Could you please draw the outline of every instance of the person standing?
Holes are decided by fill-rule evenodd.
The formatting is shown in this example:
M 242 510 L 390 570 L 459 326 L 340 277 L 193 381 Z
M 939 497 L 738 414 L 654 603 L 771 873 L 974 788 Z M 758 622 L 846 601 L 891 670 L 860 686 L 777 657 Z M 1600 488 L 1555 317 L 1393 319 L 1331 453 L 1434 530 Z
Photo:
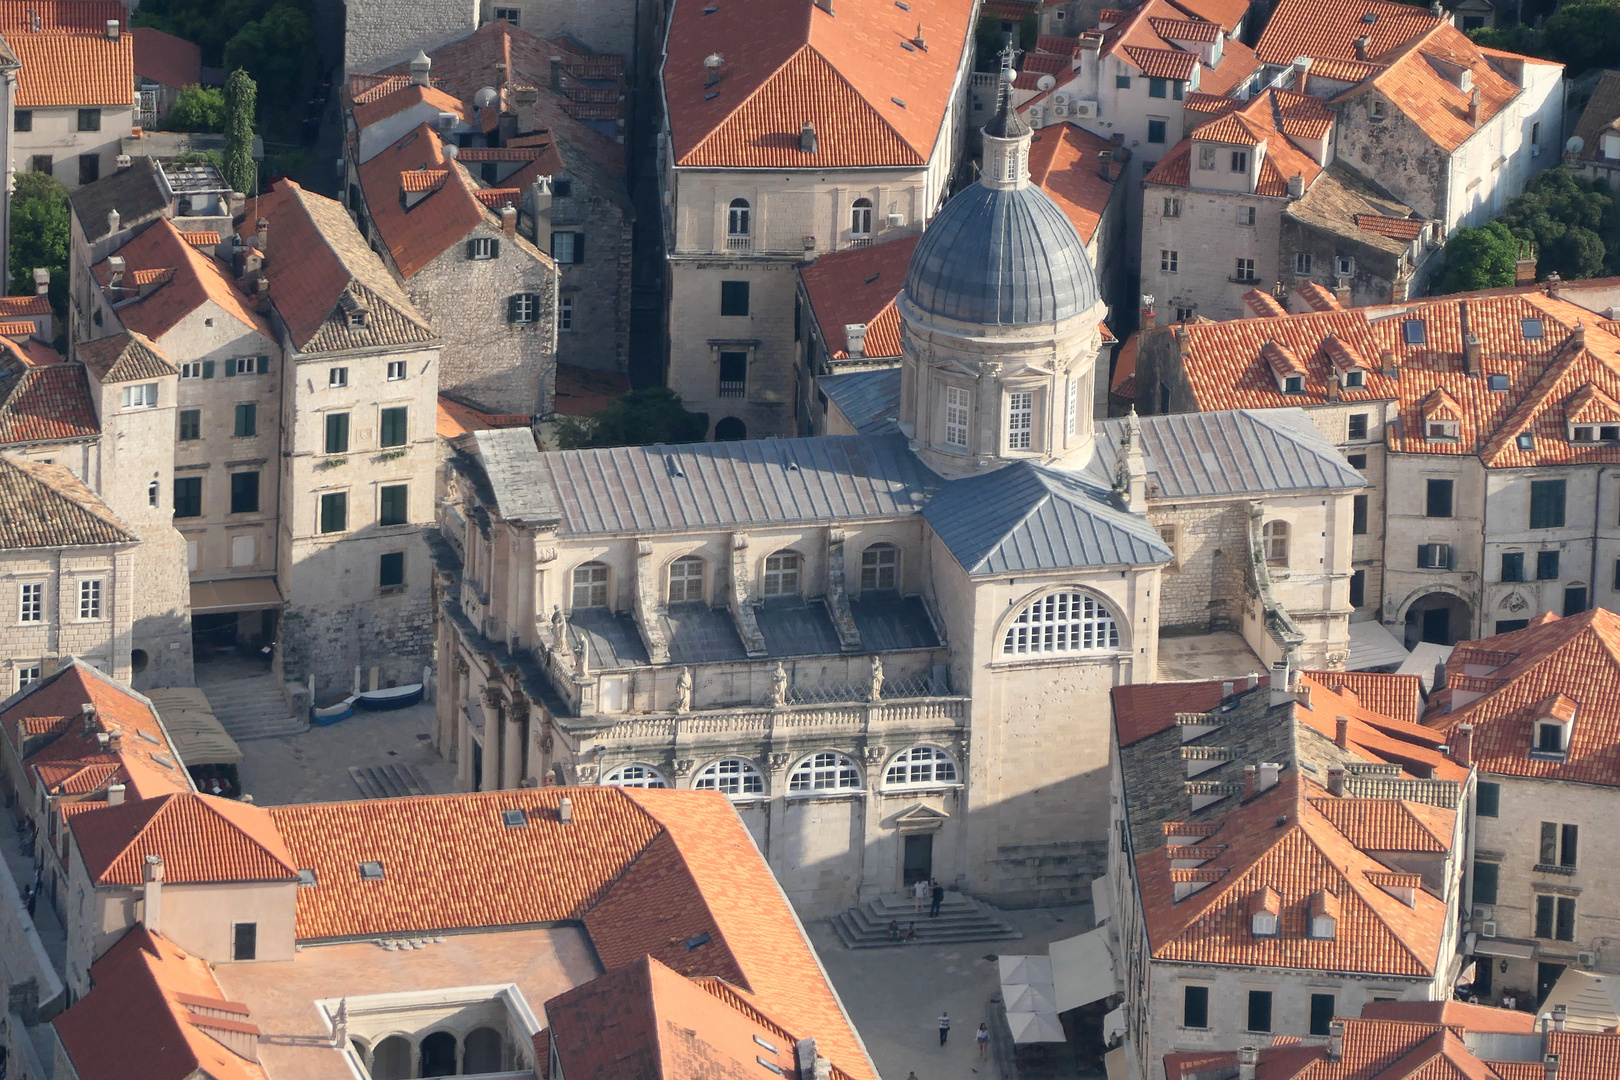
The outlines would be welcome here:
M 929 881 L 925 879 L 919 879 L 913 886 L 913 894 L 914 904 L 913 913 L 917 914 L 921 912 L 924 903 L 927 899 L 929 894 Z
M 939 1034 L 939 1042 L 941 1046 L 946 1045 L 951 1023 L 947 1013 L 943 1012 L 938 1020 Z
M 932 882 L 932 897 L 929 918 L 938 918 L 945 894 L 945 888 L 936 880 Z
M 990 1034 L 986 1023 L 981 1023 L 976 1033 L 976 1040 L 978 1047 L 981 1061 L 987 1060 Z

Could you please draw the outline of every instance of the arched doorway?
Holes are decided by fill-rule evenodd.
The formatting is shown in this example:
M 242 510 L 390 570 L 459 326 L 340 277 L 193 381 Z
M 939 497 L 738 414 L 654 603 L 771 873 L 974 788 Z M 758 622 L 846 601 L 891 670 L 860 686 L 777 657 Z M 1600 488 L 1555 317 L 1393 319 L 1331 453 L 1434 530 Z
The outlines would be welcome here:
M 746 426 L 743 421 L 735 417 L 726 417 L 717 422 L 714 435 L 715 441 L 741 441 L 747 438 Z
M 504 1070 L 502 1038 L 497 1029 L 482 1027 L 469 1032 L 465 1039 L 463 1073 L 470 1075 Z
M 456 1038 L 451 1032 L 439 1031 L 429 1035 L 422 1040 L 420 1046 L 421 1069 L 419 1077 L 436 1077 L 453 1076 L 457 1074 Z
M 381 1040 L 375 1047 L 372 1054 L 371 1073 L 373 1080 L 407 1080 L 411 1075 L 411 1044 L 404 1036 L 394 1035 Z
M 1468 604 L 1460 598 L 1445 592 L 1433 592 L 1420 597 L 1409 606 L 1405 618 L 1404 644 L 1409 649 L 1420 642 L 1448 645 L 1452 645 L 1468 637 L 1471 631 L 1471 610 Z

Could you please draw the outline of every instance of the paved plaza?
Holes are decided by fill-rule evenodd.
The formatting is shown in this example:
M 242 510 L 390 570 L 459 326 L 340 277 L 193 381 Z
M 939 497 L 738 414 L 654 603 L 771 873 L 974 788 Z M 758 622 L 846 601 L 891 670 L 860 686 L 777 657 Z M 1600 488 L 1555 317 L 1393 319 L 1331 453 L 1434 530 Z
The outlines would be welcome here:
M 312 727 L 303 733 L 242 741 L 240 745 L 245 758 L 240 768 L 242 788 L 259 805 L 355 800 L 364 797 L 349 773 L 350 766 L 362 769 L 407 765 L 420 780 L 428 793 L 445 794 L 454 792 L 455 766 L 435 752 L 428 737 L 433 721 L 433 704 L 424 702 L 404 709 L 379 712 L 358 712 L 352 717 L 326 727 Z

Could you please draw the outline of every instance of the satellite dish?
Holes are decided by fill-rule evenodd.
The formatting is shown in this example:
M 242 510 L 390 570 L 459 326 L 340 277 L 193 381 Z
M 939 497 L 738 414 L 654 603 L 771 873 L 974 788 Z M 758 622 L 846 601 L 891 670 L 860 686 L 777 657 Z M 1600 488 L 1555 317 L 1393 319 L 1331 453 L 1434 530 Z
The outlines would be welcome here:
M 488 108 L 494 105 L 498 98 L 497 91 L 492 87 L 487 86 L 478 90 L 474 98 L 474 105 L 480 109 Z
M 453 143 L 448 143 L 443 146 L 442 151 L 444 158 L 452 160 L 458 156 L 459 149 L 457 145 Z
M 1577 135 L 1569 138 L 1566 143 L 1566 152 L 1573 154 L 1579 154 L 1584 148 L 1584 139 Z
M 1053 89 L 1056 85 L 1056 80 L 1054 75 L 1050 74 L 1042 74 L 1038 79 L 1036 85 L 1038 91 L 1047 91 Z

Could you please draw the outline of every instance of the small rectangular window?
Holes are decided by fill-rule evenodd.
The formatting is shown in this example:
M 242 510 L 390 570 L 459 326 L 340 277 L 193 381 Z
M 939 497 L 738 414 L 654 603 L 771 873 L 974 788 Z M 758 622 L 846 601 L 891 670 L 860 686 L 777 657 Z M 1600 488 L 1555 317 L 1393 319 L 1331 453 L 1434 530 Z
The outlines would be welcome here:
M 1476 816 L 1491 817 L 1499 816 L 1500 794 L 1500 784 L 1482 781 L 1478 785 L 1476 800 Z
M 486 237 L 477 237 L 467 241 L 467 256 L 470 260 L 481 261 L 490 260 L 497 257 L 498 243 L 497 239 Z
M 1499 865 L 1495 863 L 1477 861 L 1473 862 L 1473 898 L 1475 903 L 1490 905 L 1497 903 L 1499 874 Z
M 324 533 L 342 532 L 347 528 L 347 492 L 330 492 L 321 495 L 319 505 L 319 532 Z
M 408 440 L 408 408 L 402 406 L 383 408 L 380 415 L 380 431 L 379 446 L 384 447 L 404 446 Z
M 561 297 L 559 301 L 558 320 L 558 330 L 564 332 L 572 331 L 574 327 L 574 297 Z
M 945 441 L 954 447 L 965 448 L 968 444 L 968 434 L 970 418 L 970 393 L 967 389 L 947 386 L 945 390 Z
M 718 393 L 720 398 L 742 398 L 746 396 L 747 374 L 747 353 L 740 351 L 724 351 L 719 354 L 719 386 Z
M 519 27 L 521 18 L 521 9 L 508 7 L 498 7 L 493 9 L 493 17 L 495 21 L 504 21 Z
M 389 552 L 381 555 L 379 559 L 379 587 L 384 589 L 402 586 L 405 581 L 404 552 Z
M 1189 1028 L 1204 1029 L 1209 1027 L 1208 1012 L 1209 988 L 1200 986 L 1185 986 L 1184 991 L 1183 1026 Z
M 1131 85 L 1131 77 L 1127 75 L 1116 75 L 1116 89 L 1129 89 Z
M 1494 392 L 1504 392 L 1508 390 L 1510 386 L 1510 381 L 1508 375 L 1501 373 L 1493 373 L 1487 376 L 1488 389 Z
M 20 691 L 25 689 L 41 678 L 42 668 L 38 665 L 22 666 L 17 668 L 16 690 Z
M 77 130 L 81 132 L 95 132 L 101 130 L 101 110 L 97 108 L 79 108 L 78 113 L 78 121 Z
M 349 445 L 349 422 L 350 418 L 348 413 L 327 413 L 325 420 L 325 431 L 324 452 L 328 454 L 341 454 L 347 452 Z
M 1008 393 L 1007 446 L 1009 450 L 1031 449 L 1032 443 L 1034 412 L 1034 393 L 1029 391 Z
M 1544 321 L 1540 318 L 1526 318 L 1521 321 L 1522 335 L 1527 340 L 1541 340 L 1544 336 Z
M 1330 1034 L 1330 1027 L 1335 1012 L 1336 996 L 1331 993 L 1311 993 L 1310 998 L 1310 1034 L 1316 1036 L 1326 1036 Z
M 379 494 L 379 525 L 388 526 L 405 524 L 408 520 L 408 485 L 388 485 L 381 487 Z
M 93 620 L 100 619 L 102 614 L 102 593 L 103 583 L 101 579 L 80 580 L 79 587 L 79 619 L 84 620 Z
M 1179 252 L 1175 250 L 1165 249 L 1161 249 L 1161 272 L 1173 273 L 1178 272 L 1179 258 Z
M 1205 171 L 1211 171 L 1216 168 L 1217 150 L 1212 146 L 1199 146 L 1199 169 Z
M 1353 495 L 1353 535 L 1365 535 L 1368 531 L 1368 514 L 1370 497 L 1366 494 Z
M 1501 575 L 1500 580 L 1504 582 L 1520 582 L 1524 580 L 1525 561 L 1523 552 L 1504 552 L 1501 557 Z
M 1296 276 L 1309 276 L 1312 272 L 1312 253 L 1296 253 L 1294 259 L 1294 272 Z
M 1167 197 L 1163 199 L 1163 216 L 1167 218 L 1176 218 L 1181 216 L 1181 200 L 1178 198 Z
M 256 471 L 230 474 L 231 492 L 230 512 L 234 514 L 257 513 L 260 507 L 259 486 L 260 474 Z
M 1555 580 L 1559 577 L 1560 567 L 1560 552 L 1556 550 L 1542 550 L 1537 553 L 1536 580 Z
M 538 294 L 530 293 L 522 293 L 509 296 L 508 322 L 519 324 L 533 324 L 538 322 L 540 313 L 540 298 Z
M 1150 97 L 1155 98 L 1166 98 L 1168 93 L 1167 80 L 1162 78 L 1150 78 Z
M 1366 605 L 1366 570 L 1355 570 L 1352 574 L 1349 587 L 1350 601 L 1353 608 L 1360 608 Z
M 1562 614 L 1567 617 L 1581 613 L 1587 609 L 1587 589 L 1583 587 L 1569 587 L 1564 590 L 1564 602 Z
M 1160 119 L 1149 119 L 1148 124 L 1148 141 L 1152 144 L 1162 144 L 1166 142 L 1167 134 L 1167 121 Z
M 749 315 L 750 285 L 749 281 L 721 281 L 720 315 L 725 316 L 745 316 Z
M 1575 941 L 1575 931 L 1576 903 L 1574 898 L 1558 897 L 1556 903 L 1556 920 L 1554 937 L 1560 941 Z
M 1516 619 L 1514 620 L 1496 620 L 1495 625 L 1495 633 L 1499 635 L 1518 631 L 1524 629 L 1528 626 L 1528 619 Z
M 1573 868 L 1578 865 L 1578 846 L 1579 826 L 1575 824 L 1563 824 L 1561 827 L 1559 861 L 1560 867 Z
M 235 923 L 233 929 L 233 939 L 232 960 L 237 961 L 248 961 L 256 959 L 256 941 L 257 923 Z
M 178 416 L 178 438 L 182 441 L 194 441 L 200 439 L 200 409 L 180 410 Z
M 1272 991 L 1251 990 L 1248 994 L 1247 1025 L 1246 1030 L 1253 1032 L 1270 1032 L 1272 1028 Z
M 1363 471 L 1367 469 L 1367 454 L 1351 454 L 1346 456 L 1346 459 L 1352 468 Z
M 1565 507 L 1566 481 L 1562 479 L 1552 480 L 1535 480 L 1531 482 L 1530 519 L 1529 528 L 1536 529 L 1564 527 L 1565 521 Z
M 407 376 L 407 367 L 405 361 L 391 361 L 387 363 L 386 376 L 388 381 L 399 381 L 404 380 Z
M 180 369 L 180 376 L 181 380 L 200 379 L 202 376 L 202 362 L 186 362 L 181 364 Z
M 132 385 L 123 387 L 121 395 L 122 407 L 127 408 L 152 408 L 158 406 L 158 383 Z
M 43 621 L 43 583 L 25 583 L 20 586 L 19 621 L 25 623 L 37 623 Z
M 1555 917 L 1555 898 L 1547 895 L 1540 895 L 1535 897 L 1535 922 L 1534 937 L 1544 939 L 1549 939 L 1553 937 Z
M 49 155 L 33 155 L 30 159 L 30 171 L 53 175 L 54 171 L 53 157 Z
M 1253 226 L 1256 224 L 1257 216 L 1256 208 L 1252 206 L 1240 206 L 1237 210 L 1236 220 L 1238 225 L 1243 226 Z
M 560 265 L 580 263 L 584 261 L 584 237 L 581 233 L 569 231 L 557 231 L 552 233 L 552 253 L 554 261 Z
M 1230 171 L 1236 173 L 1246 173 L 1248 170 L 1248 151 L 1234 150 L 1230 156 Z
M 1362 413 L 1348 415 L 1347 438 L 1351 441 L 1364 441 L 1368 438 L 1369 426 L 1369 414 Z
M 1450 479 L 1431 479 L 1426 480 L 1426 518 L 1449 518 L 1453 516 L 1453 503 L 1454 481 Z
M 14 112 L 14 132 L 31 132 L 33 128 L 33 115 L 32 110 L 19 109 Z
M 1237 281 L 1243 282 L 1256 280 L 1255 267 L 1255 260 L 1251 258 L 1236 258 L 1234 276 Z
M 334 367 L 329 370 L 328 384 L 329 388 L 344 388 L 348 386 L 348 369 L 345 367 Z
M 243 403 L 235 405 L 235 422 L 234 433 L 235 437 L 251 437 L 256 435 L 256 405 L 252 403 Z
M 202 477 L 175 477 L 173 484 L 174 500 L 174 518 L 187 518 L 200 517 L 202 513 Z

